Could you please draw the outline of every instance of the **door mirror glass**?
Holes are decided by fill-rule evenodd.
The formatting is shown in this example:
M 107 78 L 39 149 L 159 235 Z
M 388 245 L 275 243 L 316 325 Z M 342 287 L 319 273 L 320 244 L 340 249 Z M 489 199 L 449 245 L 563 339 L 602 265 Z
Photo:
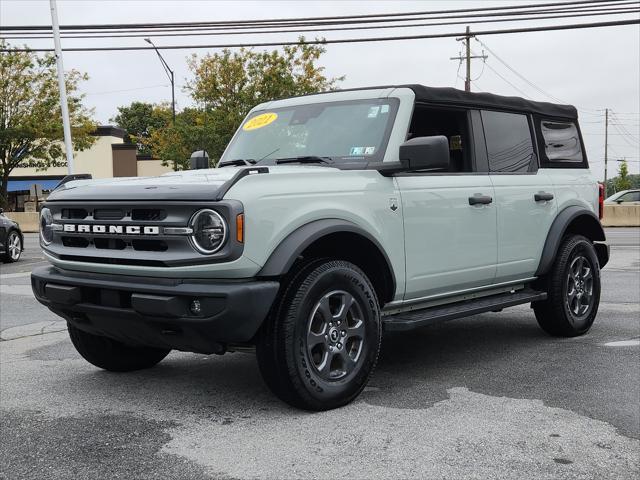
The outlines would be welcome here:
M 419 137 L 413 138 L 400 145 L 399 150 L 399 159 L 403 166 L 408 170 L 448 170 L 449 166 L 449 144 L 447 136 L 435 136 Z

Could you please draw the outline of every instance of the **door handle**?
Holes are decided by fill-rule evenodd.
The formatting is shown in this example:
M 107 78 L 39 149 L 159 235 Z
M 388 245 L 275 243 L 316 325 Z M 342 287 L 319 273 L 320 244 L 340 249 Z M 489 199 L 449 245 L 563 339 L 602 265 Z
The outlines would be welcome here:
M 548 201 L 553 200 L 554 196 L 553 194 L 541 191 L 535 194 L 534 195 L 534 200 L 537 202 L 544 201 Z
M 484 204 L 488 204 L 492 203 L 493 200 L 491 196 L 485 195 L 477 194 L 468 198 L 469 204 L 470 205 Z

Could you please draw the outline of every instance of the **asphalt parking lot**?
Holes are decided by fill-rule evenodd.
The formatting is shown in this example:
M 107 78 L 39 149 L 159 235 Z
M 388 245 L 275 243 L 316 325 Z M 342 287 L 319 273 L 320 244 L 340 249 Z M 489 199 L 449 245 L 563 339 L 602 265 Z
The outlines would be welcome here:
M 611 263 L 603 270 L 603 291 L 598 319 L 588 335 L 574 339 L 554 339 L 541 332 L 528 305 L 463 319 L 409 333 L 386 335 L 378 367 L 365 392 L 352 405 L 320 414 L 294 410 L 275 399 L 262 383 L 253 354 L 232 353 L 221 357 L 174 352 L 154 369 L 126 374 L 106 373 L 86 363 L 72 348 L 62 321 L 32 299 L 29 279 L 31 268 L 44 262 L 34 234 L 27 235 L 27 249 L 20 263 L 0 266 L 0 479 L 82 478 L 444 478 L 637 478 L 640 474 L 640 229 L 607 229 L 612 251 Z

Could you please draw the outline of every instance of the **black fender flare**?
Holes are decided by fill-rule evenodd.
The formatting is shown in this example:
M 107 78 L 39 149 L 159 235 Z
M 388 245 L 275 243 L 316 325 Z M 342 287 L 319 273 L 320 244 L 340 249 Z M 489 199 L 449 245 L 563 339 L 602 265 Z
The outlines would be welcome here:
M 329 234 L 342 232 L 355 233 L 367 239 L 375 245 L 384 259 L 390 272 L 393 292 L 396 288 L 395 275 L 392 264 L 380 242 L 368 232 L 354 223 L 346 220 L 330 218 L 313 221 L 300 227 L 284 238 L 271 254 L 257 276 L 262 277 L 274 277 L 286 274 L 305 249 L 317 240 Z
M 593 241 L 602 241 L 606 240 L 605 234 L 601 224 L 598 218 L 592 211 L 580 206 L 569 206 L 560 212 L 556 217 L 549 230 L 542 253 L 538 268 L 535 275 L 540 276 L 546 274 L 550 269 L 554 261 L 561 242 L 570 224 L 579 217 L 583 217 L 584 226 L 589 231 L 577 232 L 583 234 Z M 601 244 L 595 244 L 601 269 L 608 262 L 608 250 L 607 245 Z

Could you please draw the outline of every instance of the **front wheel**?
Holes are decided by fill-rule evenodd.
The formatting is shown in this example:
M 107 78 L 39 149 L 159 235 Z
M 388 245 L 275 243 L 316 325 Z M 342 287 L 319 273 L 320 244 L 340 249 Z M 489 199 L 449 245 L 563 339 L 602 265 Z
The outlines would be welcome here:
M 594 246 L 589 239 L 579 235 L 566 236 L 560 247 L 554 264 L 546 279 L 548 296 L 547 300 L 540 302 L 535 302 L 533 306 L 537 321 L 543 330 L 552 336 L 572 337 L 584 334 L 591 328 L 597 314 L 600 297 L 600 269 Z
M 381 327 L 379 305 L 374 289 L 365 274 L 356 266 L 346 261 L 320 260 L 303 267 L 292 277 L 278 303 L 263 327 L 257 346 L 257 356 L 260 370 L 268 386 L 279 398 L 296 407 L 316 411 L 332 409 L 349 403 L 364 389 L 377 361 L 381 339 Z
M 8 235 L 6 241 L 6 250 L 3 256 L 5 261 L 9 263 L 16 262 L 20 259 L 23 249 L 22 241 L 20 236 L 16 230 L 12 230 Z
M 143 346 L 131 346 L 109 338 L 88 333 L 68 323 L 68 330 L 71 341 L 80 355 L 91 364 L 106 370 L 116 372 L 125 372 L 149 368 L 154 366 L 167 356 L 170 350 Z

